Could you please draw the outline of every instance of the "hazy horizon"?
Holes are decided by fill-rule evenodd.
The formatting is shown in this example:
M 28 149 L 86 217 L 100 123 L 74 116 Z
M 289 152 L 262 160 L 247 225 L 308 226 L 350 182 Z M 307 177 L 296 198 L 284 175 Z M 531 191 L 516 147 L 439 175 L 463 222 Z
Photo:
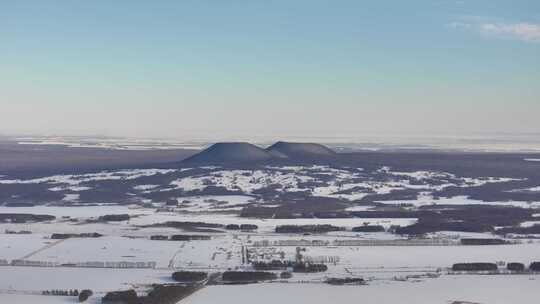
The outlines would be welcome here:
M 403 135 L 387 134 L 357 135 L 305 136 L 292 134 L 270 135 L 253 135 L 236 133 L 224 134 L 202 134 L 194 132 L 186 136 L 163 137 L 134 137 L 93 135 L 29 134 L 0 134 L 0 141 L 15 142 L 21 145 L 57 145 L 71 147 L 140 150 L 171 149 L 204 149 L 217 142 L 248 142 L 265 148 L 278 141 L 299 142 L 310 142 L 324 144 L 338 151 L 377 151 L 424 150 L 486 152 L 517 152 L 538 153 L 540 149 L 540 133 L 519 133 L 511 134 L 507 133 L 497 134 L 493 133 L 458 135 L 447 134 L 429 135 Z

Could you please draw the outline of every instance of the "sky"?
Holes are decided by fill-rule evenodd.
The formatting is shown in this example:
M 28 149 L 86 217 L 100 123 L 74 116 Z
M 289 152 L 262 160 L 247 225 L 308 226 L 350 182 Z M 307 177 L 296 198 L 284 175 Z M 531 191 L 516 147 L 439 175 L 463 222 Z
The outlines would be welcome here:
M 148 137 L 185 137 L 203 135 L 294 135 L 303 136 L 420 135 L 490 133 L 540 133 L 540 1 L 476 0 L 389 1 L 247 0 L 110 1 L 106 0 L 0 0 L 0 134 L 55 134 Z

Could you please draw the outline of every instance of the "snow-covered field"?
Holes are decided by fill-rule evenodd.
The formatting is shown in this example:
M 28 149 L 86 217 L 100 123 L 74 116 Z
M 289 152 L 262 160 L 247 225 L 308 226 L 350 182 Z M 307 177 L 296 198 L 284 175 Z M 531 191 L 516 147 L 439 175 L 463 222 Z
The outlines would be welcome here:
M 129 225 L 130 221 L 122 222 L 100 223 L 94 223 L 82 224 L 70 222 L 69 220 L 60 220 L 60 221 L 33 223 L 0 223 L 0 231 L 3 231 L 7 229 L 14 231 L 26 230 L 35 233 L 43 234 L 64 233 L 87 233 L 96 232 L 105 235 L 113 235 L 120 236 L 124 235 L 139 236 L 155 234 L 155 229 L 150 228 L 140 229 Z M 171 232 L 176 230 L 164 228 L 160 228 L 160 231 L 167 231 Z
M 37 184 L 44 183 L 55 184 L 78 185 L 85 182 L 109 180 L 131 180 L 147 176 L 170 173 L 176 171 L 175 169 L 132 169 L 128 170 L 108 171 L 77 175 L 57 175 L 40 178 L 23 180 L 19 179 L 0 179 L 0 184 Z M 60 190 L 55 188 L 51 191 Z
M 210 186 L 221 187 L 230 191 L 240 191 L 246 194 L 251 194 L 257 190 L 273 186 L 282 192 L 305 192 L 317 196 L 357 200 L 373 193 L 380 194 L 387 194 L 396 190 L 412 189 L 429 191 L 440 190 L 452 186 L 464 187 L 479 186 L 491 183 L 500 183 L 514 181 L 518 179 L 499 177 L 469 178 L 461 178 L 449 173 L 425 171 L 409 172 L 394 172 L 388 167 L 379 168 L 378 173 L 387 176 L 383 180 L 371 178 L 362 168 L 335 168 L 327 166 L 314 165 L 316 166 L 297 166 L 269 167 L 257 170 L 219 170 L 181 178 L 170 183 L 174 189 L 180 189 L 186 191 L 204 190 Z M 438 180 L 438 184 L 430 184 L 429 180 Z
M 507 206 L 514 206 L 524 208 L 540 208 L 540 202 L 511 201 L 493 202 L 485 202 L 478 200 L 471 199 L 465 196 L 458 196 L 447 198 L 443 198 L 435 199 L 429 195 L 421 195 L 415 200 L 393 200 L 381 201 L 382 203 L 387 204 L 397 204 L 395 205 L 409 204 L 417 207 L 429 205 L 473 205 L 477 204 L 482 205 Z
M 342 248 L 311 247 L 307 248 L 306 255 L 317 256 L 341 256 L 339 267 L 346 268 L 352 271 L 360 271 L 370 268 L 438 268 L 450 267 L 455 263 L 478 262 L 490 262 L 492 263 L 500 261 L 509 262 L 521 262 L 527 265 L 540 257 L 540 243 L 533 243 L 531 244 L 509 245 L 487 246 L 430 246 L 426 247 L 422 246 L 373 246 L 351 247 Z
M 481 177 L 477 178 L 459 177 L 446 172 L 428 171 L 405 172 L 393 171 L 388 167 L 383 167 L 373 172 L 366 172 L 361 168 L 336 168 L 328 166 L 313 165 L 305 166 L 262 167 L 258 169 L 248 170 L 224 170 L 217 167 L 201 167 L 192 174 L 184 174 L 191 168 L 175 169 L 138 169 L 103 171 L 95 173 L 46 176 L 38 178 L 24 179 L 0 178 L 0 184 L 7 185 L 44 184 L 49 186 L 49 190 L 55 192 L 60 191 L 73 196 L 66 198 L 71 201 L 77 201 L 76 192 L 92 191 L 96 182 L 117 181 L 126 181 L 135 192 L 139 191 L 145 193 L 179 190 L 186 192 L 202 191 L 211 186 L 234 192 L 240 192 L 244 194 L 252 194 L 256 191 L 270 187 L 281 193 L 294 192 L 304 192 L 311 195 L 352 200 L 358 200 L 370 194 L 387 194 L 397 190 L 404 190 L 408 189 L 429 192 L 441 190 L 451 186 L 462 187 L 480 186 L 490 183 L 502 183 L 521 180 L 503 177 Z M 150 184 L 143 178 L 169 176 L 171 180 L 165 179 L 163 184 Z M 180 178 L 174 178 L 175 174 L 181 174 Z
M 180 269 L 206 269 L 222 271 L 230 269 L 236 269 L 241 266 L 241 252 L 242 240 L 232 235 L 218 236 L 209 241 L 203 241 L 183 242 L 173 260 L 173 267 Z
M 82 233 L 97 232 L 109 236 L 149 236 L 155 234 L 173 234 L 181 231 L 176 229 L 160 227 L 152 228 L 138 228 L 142 226 L 163 223 L 169 221 L 204 222 L 224 225 L 233 224 L 253 224 L 259 227 L 257 233 L 266 234 L 274 232 L 276 225 L 307 225 L 314 224 L 321 225 L 328 224 L 344 228 L 349 231 L 354 227 L 366 224 L 379 225 L 388 228 L 395 225 L 400 226 L 406 226 L 415 223 L 417 219 L 413 218 L 398 219 L 372 218 L 366 219 L 358 218 L 320 219 L 311 218 L 293 219 L 276 219 L 242 218 L 233 213 L 212 213 L 218 211 L 228 211 L 235 210 L 244 205 L 257 201 L 252 196 L 198 196 L 179 198 L 180 202 L 176 212 L 157 212 L 153 209 L 142 208 L 135 206 L 103 205 L 95 206 L 60 207 L 56 206 L 8 207 L 0 206 L 0 213 L 18 213 L 47 214 L 57 216 L 56 220 L 49 222 L 27 223 L 0 223 L 0 231 L 8 230 L 17 231 L 25 230 L 44 235 L 49 235 L 55 233 Z M 100 217 L 108 214 L 129 214 L 133 216 L 129 221 L 104 223 L 94 222 L 89 223 L 73 222 L 62 217 L 75 218 L 81 220 Z M 26 235 L 20 235 L 16 238 L 32 238 Z
M 449 276 L 436 279 L 430 279 L 420 282 L 376 282 L 366 286 L 335 286 L 316 284 L 281 284 L 277 283 L 248 285 L 208 286 L 180 302 L 184 304 L 205 304 L 210 303 L 237 304 L 249 304 L 253 303 L 268 304 L 280 303 L 289 304 L 304 303 L 317 304 L 338 303 L 351 304 L 359 302 L 369 304 L 447 304 L 459 301 L 464 303 L 499 304 L 519 303 L 524 304 L 536 304 L 539 279 L 535 276 Z M 75 303 L 75 298 L 0 293 L 0 303 L 9 303 L 32 304 L 39 303 L 50 304 Z M 97 294 L 87 303 L 98 303 L 102 294 Z M 109 283 L 120 277 L 115 274 L 115 279 L 108 279 Z
M 176 209 L 184 211 L 195 212 L 227 211 L 238 211 L 248 204 L 255 203 L 258 201 L 256 197 L 241 195 L 228 195 L 226 196 L 209 195 L 205 196 L 193 196 L 181 197 L 177 199 L 178 203 L 178 207 Z
M 44 296 L 33 294 L 10 294 L 7 290 L 6 293 L 0 293 L 0 302 L 3 303 L 35 304 L 37 303 L 42 304 L 57 304 L 76 303 L 76 297 L 48 296 Z M 95 299 L 90 299 L 87 303 L 100 303 L 96 297 Z
M 337 262 L 327 264 L 329 268 L 327 272 L 317 275 L 302 276 L 302 279 L 311 280 L 327 276 L 344 277 L 349 275 L 382 279 L 390 279 L 396 276 L 401 276 L 411 272 L 434 272 L 440 269 L 451 268 L 454 263 L 485 262 L 493 263 L 502 262 L 519 262 L 527 265 L 537 260 L 540 255 L 540 242 L 511 245 L 483 246 L 332 246 L 331 238 L 320 238 L 317 240 L 330 241 L 330 246 L 307 246 L 302 254 L 306 257 L 317 259 L 324 257 L 339 257 Z M 295 260 L 296 246 L 278 246 L 276 247 L 251 247 L 250 250 L 257 260 L 265 260 L 269 261 L 283 257 L 287 260 Z
M 13 259 L 17 259 L 21 258 L 30 253 L 37 250 L 51 242 L 51 240 L 46 238 L 50 235 L 40 234 L 0 234 L 0 259 L 4 259 L 9 261 Z
M 417 219 L 399 219 L 371 218 L 367 219 L 359 218 L 347 218 L 329 219 L 311 218 L 289 219 L 270 219 L 248 218 L 241 218 L 232 214 L 193 213 L 172 213 L 156 213 L 151 215 L 147 215 L 131 219 L 130 222 L 133 225 L 146 225 L 159 223 L 169 221 L 185 221 L 213 223 L 225 225 L 232 224 L 253 224 L 259 226 L 258 233 L 269 233 L 274 231 L 276 226 L 281 225 L 321 225 L 328 224 L 350 229 L 354 227 L 363 225 L 365 223 L 376 225 L 381 225 L 387 228 L 393 225 L 406 226 L 414 223 Z
M 57 245 L 40 252 L 30 258 L 31 260 L 46 261 L 62 263 L 95 262 L 108 262 L 106 261 L 117 262 L 123 261 L 130 262 L 157 262 L 157 267 L 164 268 L 168 267 L 170 261 L 181 246 L 183 242 L 166 242 L 154 241 L 147 239 L 140 239 L 110 236 L 105 236 L 98 238 L 76 238 L 68 239 Z
M 0 213 L 17 213 L 40 214 L 52 215 L 58 218 L 65 217 L 67 216 L 73 218 L 88 218 L 97 217 L 109 214 L 128 214 L 133 215 L 152 214 L 155 212 L 150 209 L 144 209 L 134 205 L 130 206 L 124 205 L 109 205 L 87 206 L 45 206 L 23 207 L 10 207 L 0 206 Z
M 403 282 L 393 282 L 360 286 L 344 286 L 340 287 L 316 284 L 260 284 L 240 286 L 213 286 L 205 288 L 182 301 L 183 304 L 203 304 L 217 302 L 224 304 L 272 304 L 277 303 L 290 304 L 303 303 L 316 304 L 339 303 L 394 304 L 398 303 L 409 304 L 448 304 L 458 300 L 466 303 L 499 304 L 517 303 L 522 304 L 536 304 L 538 300 L 538 292 L 539 278 L 531 276 L 455 276 L 428 280 L 419 283 Z
M 140 284 L 147 284 L 163 282 L 171 282 L 170 276 L 172 272 L 165 270 L 143 269 L 108 269 L 86 268 L 50 268 L 28 267 L 17 267 L 5 266 L 0 268 L 2 274 L 0 277 L 0 303 L 9 303 L 2 300 L 2 293 L 10 291 L 27 292 L 39 292 L 44 290 L 57 289 L 91 289 L 96 292 L 102 292 L 136 287 Z

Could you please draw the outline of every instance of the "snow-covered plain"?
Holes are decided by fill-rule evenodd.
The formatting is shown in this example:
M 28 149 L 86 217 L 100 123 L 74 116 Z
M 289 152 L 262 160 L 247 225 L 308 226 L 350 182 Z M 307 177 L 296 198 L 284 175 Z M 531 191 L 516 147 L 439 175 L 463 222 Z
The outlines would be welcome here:
M 241 247 L 244 241 L 232 235 L 226 235 L 224 236 L 215 236 L 212 240 L 206 241 L 183 242 L 173 259 L 171 267 L 179 269 L 189 269 L 217 271 L 225 271 L 231 269 L 238 269 L 241 265 Z
M 181 246 L 182 242 L 153 241 L 146 238 L 130 238 L 114 236 L 105 236 L 98 238 L 74 238 L 68 239 L 31 257 L 30 260 L 47 261 L 61 263 L 96 262 L 118 262 L 122 261 L 131 262 L 157 262 L 157 268 L 167 268 L 170 261 Z
M 57 175 L 32 179 L 0 179 L 0 184 L 37 184 L 44 183 L 53 184 L 78 185 L 85 182 L 109 180 L 131 180 L 147 176 L 170 173 L 176 171 L 175 169 L 132 169 L 128 170 L 108 171 L 77 175 Z
M 160 223 L 168 221 L 188 221 L 213 223 L 225 225 L 232 224 L 253 224 L 258 226 L 257 233 L 269 233 L 274 231 L 276 226 L 281 225 L 321 225 L 328 224 L 343 227 L 349 230 L 354 227 L 360 226 L 366 223 L 374 225 L 381 225 L 387 228 L 393 225 L 404 226 L 411 225 L 418 220 L 414 218 L 401 218 L 395 219 L 375 218 L 344 218 L 330 219 L 310 218 L 288 219 L 271 219 L 249 218 L 241 218 L 233 214 L 209 213 L 170 213 L 157 213 L 138 217 L 130 220 L 130 224 L 139 226 Z
M 351 200 L 359 200 L 370 194 L 387 194 L 393 191 L 410 189 L 428 191 L 426 192 L 442 190 L 450 186 L 465 187 L 479 186 L 491 183 L 501 183 L 521 180 L 504 177 L 482 177 L 478 178 L 460 177 L 445 172 L 429 171 L 403 172 L 393 171 L 388 167 L 383 167 L 376 171 L 387 177 L 383 179 L 378 179 L 368 175 L 362 168 L 335 168 L 328 166 L 314 165 L 316 166 L 290 166 L 276 167 L 268 166 L 263 169 L 251 170 L 221 170 L 203 173 L 174 180 L 169 185 L 175 189 L 180 189 L 184 191 L 202 191 L 210 186 L 221 187 L 230 191 L 240 191 L 245 194 L 251 194 L 255 191 L 272 186 L 281 192 L 302 192 L 317 196 L 337 198 Z M 166 188 L 159 191 L 168 191 L 172 188 Z M 438 180 L 435 184 L 429 182 L 433 180 Z
M 9 293 L 9 291 L 4 291 L 4 293 L 0 293 L 0 302 L 3 303 L 35 304 L 37 303 L 42 304 L 58 304 L 75 303 L 77 298 L 73 297 L 53 296 L 43 296 L 32 293 L 22 294 L 14 293 Z M 92 298 L 85 303 L 99 303 L 98 298 Z
M 177 198 L 178 206 L 176 209 L 184 211 L 195 212 L 229 211 L 235 210 L 238 211 L 242 209 L 245 205 L 258 202 L 256 197 L 239 195 L 224 195 L 220 196 L 214 195 L 208 195 L 206 196 L 190 196 Z
M 181 304 L 202 304 L 213 303 L 218 299 L 219 303 L 226 304 L 249 304 L 253 303 L 266 304 L 282 303 L 287 304 L 305 303 L 314 304 L 340 303 L 393 304 L 399 303 L 408 304 L 448 304 L 458 300 L 465 303 L 500 304 L 518 303 L 523 304 L 536 304 L 538 300 L 538 289 L 539 279 L 535 276 L 455 276 L 428 280 L 419 283 L 405 282 L 393 282 L 360 286 L 344 286 L 340 287 L 316 284 L 260 284 L 240 286 L 212 286 L 204 289 L 183 300 Z
M 471 199 L 465 196 L 458 196 L 447 198 L 442 198 L 436 199 L 429 195 L 421 195 L 415 200 L 393 200 L 381 201 L 381 203 L 388 204 L 402 205 L 403 204 L 413 205 L 415 207 L 430 205 L 484 205 L 507 206 L 514 206 L 524 208 L 540 208 L 540 202 L 511 201 L 493 202 L 486 202 L 478 200 Z
M 81 218 L 88 218 L 97 217 L 109 214 L 127 214 L 134 215 L 153 214 L 154 210 L 141 208 L 135 205 L 95 205 L 87 206 L 83 205 L 65 206 L 52 206 L 42 205 L 44 206 L 22 207 L 12 207 L 0 206 L 0 213 L 17 213 L 40 214 L 52 215 L 58 218 L 62 217 Z
M 328 263 L 328 271 L 317 276 L 312 274 L 300 278 L 308 280 L 320 279 L 328 276 L 333 277 L 358 276 L 367 278 L 386 279 L 391 279 L 396 276 L 402 276 L 410 272 L 426 273 L 449 268 L 455 263 L 486 262 L 492 263 L 501 262 L 519 262 L 527 265 L 537 260 L 540 255 L 540 242 L 527 243 L 512 245 L 482 246 L 461 246 L 457 245 L 451 246 L 332 246 L 332 237 L 322 238 L 317 240 L 330 241 L 330 246 L 307 246 L 302 254 L 307 257 L 315 258 L 322 257 L 340 257 L 336 263 Z M 283 255 L 286 260 L 295 260 L 296 244 L 291 246 L 253 247 L 249 250 L 256 256 L 256 260 L 269 260 L 280 259 Z
M 95 138 L 89 137 L 80 137 L 44 136 L 37 137 L 33 136 L 25 136 L 23 137 L 17 137 L 16 140 L 19 145 L 50 145 L 65 146 L 71 148 L 94 148 L 120 150 L 138 150 L 177 149 L 188 149 L 201 150 L 207 147 L 209 144 L 204 141 L 189 141 L 169 139 L 150 139 L 128 138 L 107 138 L 99 137 Z
M 151 269 L 109 269 L 87 268 L 61 268 L 19 267 L 5 266 L 0 268 L 2 272 L 0 279 L 0 303 L 8 303 L 2 301 L 2 293 L 7 291 L 30 292 L 40 292 L 44 290 L 57 289 L 91 289 L 96 292 L 100 292 L 133 288 L 140 284 L 147 284 L 163 282 L 171 282 L 170 276 L 172 272 L 167 270 Z
M 205 189 L 208 185 L 212 185 L 225 188 L 230 191 L 240 190 L 245 193 L 249 194 L 254 191 L 273 184 L 280 185 L 284 191 L 299 191 L 298 183 L 314 180 L 312 177 L 294 172 L 286 172 L 274 170 L 223 170 L 221 171 L 214 171 L 200 176 L 186 177 L 172 182 L 171 185 L 175 186 L 186 191 Z
M 15 259 L 19 259 L 32 252 L 37 250 L 51 242 L 51 240 L 46 238 L 50 235 L 40 234 L 0 234 L 0 259 L 4 259 L 9 261 Z
M 371 194 L 387 194 L 406 189 L 422 191 L 417 200 L 381 200 L 382 203 L 412 208 L 433 204 L 456 205 L 482 204 L 511 205 L 526 208 L 540 208 L 540 202 L 482 202 L 462 196 L 435 200 L 431 193 L 451 186 L 466 187 L 519 180 L 502 177 L 463 178 L 444 172 L 429 171 L 401 172 L 385 167 L 370 173 L 360 168 L 335 168 L 327 166 L 289 166 L 285 167 L 265 167 L 255 170 L 227 170 L 217 167 L 203 167 L 195 169 L 143 169 L 108 171 L 77 175 L 60 175 L 23 180 L 0 176 L 0 184 L 44 184 L 51 191 L 65 191 L 64 203 L 77 202 L 82 192 L 98 189 L 101 181 L 125 181 L 130 197 L 140 201 L 138 205 L 121 205 L 8 207 L 0 205 L 0 213 L 50 214 L 58 217 L 54 221 L 34 223 L 0 223 L 0 230 L 30 231 L 34 234 L 0 234 L 0 260 L 12 260 L 28 256 L 28 260 L 61 263 L 102 262 L 157 262 L 157 269 L 130 269 L 44 268 L 0 266 L 0 303 L 65 303 L 70 298 L 40 297 L 38 301 L 34 294 L 46 289 L 90 288 L 99 294 L 111 290 L 138 287 L 142 284 L 169 282 L 171 273 L 176 269 L 223 271 L 230 269 L 249 269 L 248 265 L 242 264 L 242 248 L 249 248 L 255 259 L 266 260 L 283 258 L 295 259 L 296 245 L 255 247 L 255 241 L 327 240 L 328 246 L 305 246 L 304 256 L 313 260 L 338 257 L 334 262 L 328 264 L 329 271 L 317 274 L 296 274 L 290 282 L 322 282 L 327 277 L 361 276 L 371 280 L 369 286 L 355 287 L 339 287 L 316 284 L 275 284 L 209 287 L 187 299 L 185 303 L 230 303 L 254 302 L 269 303 L 349 303 L 361 301 L 368 303 L 449 303 L 454 300 L 475 301 L 484 304 L 509 303 L 500 301 L 503 285 L 508 291 L 523 287 L 520 294 L 508 293 L 521 303 L 530 303 L 532 286 L 538 283 L 537 276 L 446 276 L 417 283 L 393 281 L 395 277 L 438 271 L 459 262 L 520 262 L 528 264 L 540 258 L 540 241 L 531 239 L 515 245 L 483 246 L 336 246 L 335 240 L 362 240 L 408 241 L 403 237 L 386 232 L 372 233 L 354 233 L 351 228 L 364 225 L 405 226 L 415 223 L 418 219 L 352 218 L 324 219 L 315 218 L 279 219 L 240 218 L 238 214 L 241 208 L 251 204 L 259 206 L 280 206 L 280 201 L 264 201 L 256 190 L 273 187 L 280 193 L 303 192 L 310 195 L 349 200 L 357 200 Z M 253 224 L 259 227 L 256 232 L 228 231 L 218 228 L 216 233 L 187 231 L 171 228 L 146 226 L 168 221 L 202 222 L 221 224 Z M 277 225 L 316 225 L 342 226 L 345 231 L 308 235 L 274 233 Z M 211 240 L 185 242 L 148 240 L 151 235 L 184 234 L 211 235 Z M 492 238 L 492 234 L 441 232 L 429 235 L 435 240 L 451 240 L 454 245 L 460 237 Z M 96 232 L 106 235 L 100 238 L 75 238 L 59 241 L 49 239 L 51 233 L 85 233 Z M 129 221 L 103 223 L 85 221 L 107 214 L 129 214 L 133 216 Z M 201 191 L 211 186 L 220 187 L 236 195 L 202 195 Z M 142 195 L 161 194 L 166 191 L 174 191 L 171 200 L 153 202 Z M 379 204 L 357 205 L 346 203 L 347 211 L 363 211 L 380 208 Z M 528 227 L 538 222 L 533 220 L 521 224 Z M 261 294 L 269 291 L 269 296 L 261 300 Z M 332 298 L 325 298 L 324 293 L 330 293 Z M 526 191 L 537 191 L 535 186 Z
M 331 248 L 323 247 L 308 247 L 305 255 L 322 256 L 340 256 L 341 260 L 338 266 L 342 268 L 346 268 L 354 272 L 358 271 L 360 272 L 368 268 L 441 268 L 450 267 L 455 263 L 480 262 L 490 262 L 492 263 L 500 261 L 509 262 L 521 262 L 527 265 L 537 259 L 540 255 L 540 243 L 533 243 L 531 244 L 487 246 L 426 246 L 373 246 L 351 247 L 346 248 L 336 247 Z
M 396 282 L 372 283 L 366 286 L 335 286 L 316 284 L 281 284 L 277 283 L 219 286 L 209 286 L 181 301 L 182 304 L 203 304 L 219 302 L 225 304 L 249 304 L 253 303 L 268 304 L 281 303 L 285 304 L 308 303 L 313 304 L 344 303 L 389 304 L 401 303 L 406 304 L 448 304 L 460 301 L 464 303 L 503 304 L 515 303 L 526 304 L 536 304 L 538 283 L 539 279 L 535 276 L 453 276 L 426 280 L 422 282 Z M 38 303 L 51 304 L 72 303 L 76 301 L 72 298 L 0 293 L 0 302 L 7 303 L 33 304 Z M 99 303 L 99 297 L 104 295 L 98 294 L 89 300 L 89 303 Z
M 256 192 L 270 190 L 282 195 L 293 193 L 352 201 L 359 200 L 374 194 L 385 195 L 397 191 L 412 190 L 424 193 L 415 204 L 425 204 L 425 198 L 434 192 L 443 190 L 449 187 L 459 187 L 463 188 L 480 186 L 493 183 L 504 183 L 523 180 L 505 177 L 460 177 L 450 173 L 435 171 L 418 171 L 408 172 L 394 171 L 389 167 L 384 167 L 368 172 L 361 168 L 323 166 L 314 164 L 313 166 L 267 166 L 256 169 L 228 170 L 213 166 L 195 168 L 161 169 L 133 169 L 104 171 L 95 173 L 48 176 L 28 179 L 17 179 L 6 177 L 0 177 L 0 184 L 7 185 L 46 185 L 50 191 L 64 193 L 64 201 L 68 203 L 77 203 L 84 192 L 86 198 L 83 203 L 88 203 L 88 198 L 96 191 L 99 198 L 100 188 L 110 186 L 109 182 L 115 181 L 115 185 L 125 182 L 126 188 L 113 189 L 113 192 L 122 191 L 125 199 L 131 202 L 138 199 L 146 203 L 163 203 L 168 193 L 182 201 L 182 195 L 189 196 L 201 195 L 210 188 L 215 188 L 230 192 L 229 194 L 262 196 Z M 509 202 L 508 204 L 525 206 L 527 202 Z M 201 205 L 197 204 L 194 211 L 201 211 Z M 110 204 L 124 202 L 114 201 L 102 201 Z M 154 200 L 145 197 L 158 197 Z M 536 187 L 527 190 L 535 191 Z M 501 202 L 493 204 L 502 204 L 507 202 Z

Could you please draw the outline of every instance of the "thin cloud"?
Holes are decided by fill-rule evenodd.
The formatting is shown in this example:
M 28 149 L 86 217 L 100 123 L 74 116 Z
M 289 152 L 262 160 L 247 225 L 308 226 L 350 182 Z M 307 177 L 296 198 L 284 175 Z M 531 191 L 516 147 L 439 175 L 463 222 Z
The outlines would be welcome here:
M 447 24 L 448 27 L 456 29 L 470 29 L 472 26 L 472 24 L 463 22 L 454 22 Z
M 454 29 L 475 31 L 482 34 L 502 38 L 515 39 L 527 42 L 540 42 L 540 24 L 530 23 L 511 23 L 489 22 L 477 22 L 471 21 L 471 18 L 466 18 L 469 20 L 462 21 L 458 21 L 447 24 L 447 26 Z
M 536 42 L 540 42 L 540 24 L 525 23 L 505 24 L 501 24 L 488 23 L 480 25 L 480 29 L 483 33 L 511 37 L 519 39 L 525 41 Z

